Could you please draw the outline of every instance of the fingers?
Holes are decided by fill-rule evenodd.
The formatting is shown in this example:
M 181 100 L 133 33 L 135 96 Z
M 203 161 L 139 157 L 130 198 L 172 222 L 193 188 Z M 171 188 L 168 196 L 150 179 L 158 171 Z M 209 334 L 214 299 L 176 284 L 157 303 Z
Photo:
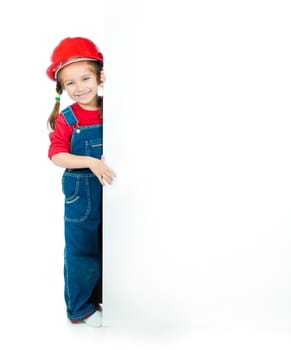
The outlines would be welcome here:
M 105 186 L 105 184 L 103 180 L 103 176 L 97 176 L 97 178 L 98 178 L 100 183 L 101 183 L 102 186 Z
M 112 180 L 116 177 L 116 173 L 110 168 L 108 167 L 106 172 L 107 176 L 108 176 L 112 178 Z
M 113 177 L 109 175 L 105 174 L 101 176 L 98 176 L 98 178 L 102 186 L 105 186 L 105 182 L 109 184 L 110 185 L 111 185 L 113 181 Z
M 102 176 L 103 180 L 104 180 L 109 184 L 111 185 L 114 179 L 115 175 L 115 173 L 110 169 L 109 169 L 105 172 L 104 172 Z
M 112 170 L 108 168 L 108 169 L 102 172 L 95 173 L 95 174 L 99 180 L 102 186 L 105 186 L 105 182 L 111 185 L 116 175 L 115 174 Z
M 109 167 L 105 164 L 105 158 L 102 154 L 101 160 L 104 164 L 105 168 L 103 172 L 102 173 L 102 179 L 106 181 L 108 184 L 112 184 L 113 181 L 116 176 L 116 173 Z

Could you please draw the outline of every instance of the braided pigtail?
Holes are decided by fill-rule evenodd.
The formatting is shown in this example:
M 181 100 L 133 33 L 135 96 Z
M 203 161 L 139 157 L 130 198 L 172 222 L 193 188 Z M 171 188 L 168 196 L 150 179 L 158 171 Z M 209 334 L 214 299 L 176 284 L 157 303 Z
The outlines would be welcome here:
M 60 110 L 60 101 L 61 95 L 63 91 L 61 84 L 57 81 L 56 87 L 56 91 L 55 104 L 53 109 L 47 121 L 47 127 L 53 131 L 55 129 L 56 119 L 59 114 Z

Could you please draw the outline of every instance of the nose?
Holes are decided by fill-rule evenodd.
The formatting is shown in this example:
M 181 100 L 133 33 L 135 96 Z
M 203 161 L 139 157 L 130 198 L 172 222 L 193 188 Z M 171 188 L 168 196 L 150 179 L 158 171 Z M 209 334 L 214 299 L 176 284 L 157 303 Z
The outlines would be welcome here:
M 77 81 L 76 88 L 77 91 L 82 91 L 84 87 L 83 86 L 82 82 L 80 80 L 78 83 Z

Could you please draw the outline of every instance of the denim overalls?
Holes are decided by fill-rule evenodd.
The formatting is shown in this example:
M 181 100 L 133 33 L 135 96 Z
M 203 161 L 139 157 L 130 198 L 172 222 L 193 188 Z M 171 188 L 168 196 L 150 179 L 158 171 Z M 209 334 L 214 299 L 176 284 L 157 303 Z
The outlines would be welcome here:
M 94 300 L 96 289 L 102 278 L 102 186 L 97 177 L 87 168 L 85 169 L 66 169 L 62 178 L 62 187 L 65 198 L 64 211 L 65 246 L 64 257 L 64 270 L 65 288 L 64 293 L 68 318 L 73 322 L 77 322 L 89 316 L 96 310 L 98 301 Z M 77 155 L 86 155 L 101 159 L 102 153 L 102 124 L 79 127 L 77 118 L 69 105 L 62 113 L 67 123 L 74 128 L 71 140 L 70 153 Z

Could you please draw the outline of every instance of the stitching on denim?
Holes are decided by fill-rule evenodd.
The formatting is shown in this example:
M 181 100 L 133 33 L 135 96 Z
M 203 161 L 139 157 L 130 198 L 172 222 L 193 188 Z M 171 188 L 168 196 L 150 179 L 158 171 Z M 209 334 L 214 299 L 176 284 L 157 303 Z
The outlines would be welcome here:
M 74 201 L 80 197 L 79 193 L 80 183 L 80 178 L 78 175 L 76 178 L 76 183 L 73 195 L 69 196 L 70 197 L 65 197 L 65 202 L 66 204 L 70 204 L 74 202 Z
M 84 215 L 78 218 L 70 218 L 66 216 L 65 217 L 65 221 L 70 222 L 81 222 L 85 221 L 88 217 L 91 211 L 91 199 L 90 192 L 89 187 L 90 189 L 89 182 L 89 178 L 86 176 L 81 178 L 85 181 L 85 187 L 86 199 L 87 207 L 85 212 Z M 78 181 L 76 182 L 80 182 L 81 177 L 79 176 L 77 176 Z M 70 204 L 66 202 L 66 205 L 70 205 Z

